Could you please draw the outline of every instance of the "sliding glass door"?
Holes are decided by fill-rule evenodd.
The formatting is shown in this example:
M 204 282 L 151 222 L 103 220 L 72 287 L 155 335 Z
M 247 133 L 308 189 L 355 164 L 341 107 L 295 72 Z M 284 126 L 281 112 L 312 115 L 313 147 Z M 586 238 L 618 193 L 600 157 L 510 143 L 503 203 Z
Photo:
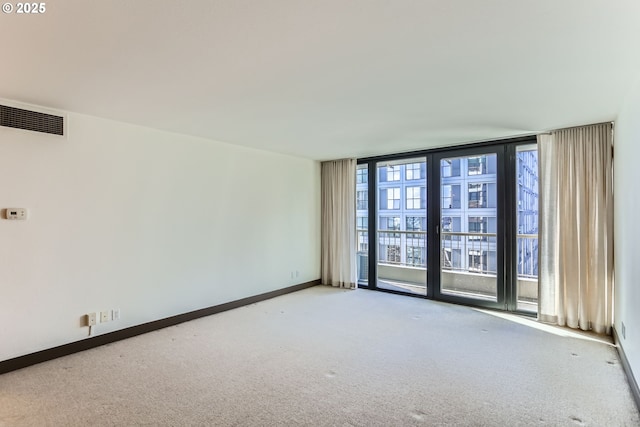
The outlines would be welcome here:
M 378 162 L 376 166 L 377 176 L 376 232 L 377 254 L 377 287 L 383 289 L 422 295 L 426 295 L 427 289 L 427 234 L 426 229 L 427 217 L 426 213 L 427 203 L 427 164 L 425 156 L 401 160 Z
M 538 236 L 538 205 L 537 148 L 534 138 L 522 138 L 517 140 L 457 148 L 432 150 L 417 154 L 380 157 L 360 161 L 357 178 L 358 277 L 360 285 L 369 288 L 479 306 L 533 313 L 537 312 Z
M 503 176 L 502 169 L 498 170 L 498 166 L 502 160 L 503 150 L 486 149 L 437 154 L 435 161 L 439 166 L 438 186 L 439 194 L 438 203 L 439 213 L 438 241 L 439 255 L 437 296 L 442 299 L 453 300 L 478 305 L 503 306 L 505 294 L 503 283 L 503 275 L 497 273 L 503 271 L 503 229 L 497 226 L 503 222 L 501 208 L 502 185 Z

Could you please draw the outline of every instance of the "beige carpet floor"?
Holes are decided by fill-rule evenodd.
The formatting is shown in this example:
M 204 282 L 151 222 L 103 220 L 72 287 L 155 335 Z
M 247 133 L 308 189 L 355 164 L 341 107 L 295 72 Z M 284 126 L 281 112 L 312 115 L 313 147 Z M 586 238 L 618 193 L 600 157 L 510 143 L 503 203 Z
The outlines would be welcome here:
M 362 426 L 447 425 L 470 426 L 639 426 L 640 419 L 614 347 L 606 340 L 578 335 L 559 328 L 536 329 L 535 322 L 506 318 L 465 307 L 364 290 L 346 291 L 320 286 L 186 323 L 16 371 L 0 376 L 0 426 Z

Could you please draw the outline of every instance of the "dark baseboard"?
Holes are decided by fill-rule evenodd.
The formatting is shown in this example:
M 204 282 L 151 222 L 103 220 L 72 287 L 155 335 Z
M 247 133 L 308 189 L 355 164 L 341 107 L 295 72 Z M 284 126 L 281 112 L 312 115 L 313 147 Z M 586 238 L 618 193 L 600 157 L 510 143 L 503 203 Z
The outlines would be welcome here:
M 624 371 L 626 375 L 630 388 L 636 404 L 640 411 L 640 389 L 634 375 L 621 343 L 617 331 L 614 326 L 613 330 L 613 334 L 614 342 L 618 351 Z
M 29 354 L 6 360 L 0 362 L 0 374 L 2 374 L 57 358 L 136 336 L 192 320 L 244 306 L 308 288 L 320 284 L 320 279 L 237 300 L 181 314 L 115 331 Z

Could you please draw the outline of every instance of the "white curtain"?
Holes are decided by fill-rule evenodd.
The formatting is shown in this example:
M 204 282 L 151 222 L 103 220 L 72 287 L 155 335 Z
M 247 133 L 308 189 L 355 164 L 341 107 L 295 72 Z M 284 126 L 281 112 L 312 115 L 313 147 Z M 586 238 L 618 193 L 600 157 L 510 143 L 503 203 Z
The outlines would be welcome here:
M 322 213 L 321 260 L 321 280 L 323 284 L 352 289 L 357 287 L 356 250 L 356 222 L 355 200 L 356 192 L 355 185 L 356 163 L 355 159 L 340 160 L 323 162 L 321 170 L 321 209 Z
M 540 287 L 539 302 L 539 320 L 602 333 L 610 333 L 613 320 L 613 237 L 612 126 L 608 123 L 554 131 L 549 135 L 539 135 L 540 173 L 539 177 L 540 193 L 539 272 Z

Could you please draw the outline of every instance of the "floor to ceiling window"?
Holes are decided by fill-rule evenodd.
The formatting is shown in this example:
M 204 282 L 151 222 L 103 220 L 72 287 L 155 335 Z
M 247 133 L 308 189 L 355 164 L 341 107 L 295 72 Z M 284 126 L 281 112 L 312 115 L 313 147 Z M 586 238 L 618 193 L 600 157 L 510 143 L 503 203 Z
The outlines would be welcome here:
M 426 195 L 427 183 L 426 174 L 427 170 L 426 157 L 384 161 L 376 163 L 377 202 L 375 214 L 377 226 L 375 239 L 377 247 L 376 284 L 378 288 L 422 295 L 427 294 L 426 267 L 427 258 L 426 233 Z
M 538 291 L 538 234 L 539 212 L 538 179 L 538 152 L 536 143 L 527 145 L 517 145 L 516 150 L 516 195 L 515 200 L 517 235 L 517 242 L 515 260 L 517 264 L 517 308 L 520 310 L 533 312 L 537 311 Z
M 462 148 L 440 149 L 402 155 L 395 155 L 359 160 L 357 183 L 358 264 L 360 285 L 367 288 L 521 312 L 535 312 L 537 308 L 537 243 L 538 221 L 537 151 L 534 137 L 466 146 Z
M 368 197 L 369 190 L 368 185 L 368 164 L 358 164 L 356 171 L 356 228 L 357 238 L 356 242 L 357 260 L 357 276 L 359 285 L 368 285 L 368 251 L 369 245 L 368 228 L 369 230 L 368 215 L 369 206 Z
M 447 157 L 440 159 L 440 250 L 440 294 L 493 301 L 498 300 L 498 265 L 497 224 L 498 220 L 497 199 L 497 153 L 481 153 L 459 157 Z

